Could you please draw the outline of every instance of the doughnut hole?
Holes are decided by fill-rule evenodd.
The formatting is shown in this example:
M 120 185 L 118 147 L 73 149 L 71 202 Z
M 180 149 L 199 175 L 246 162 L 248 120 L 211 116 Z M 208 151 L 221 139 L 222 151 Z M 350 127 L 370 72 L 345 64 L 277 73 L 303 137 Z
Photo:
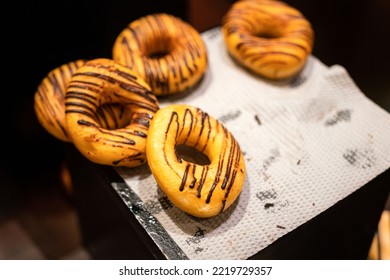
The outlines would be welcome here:
M 183 144 L 176 144 L 175 146 L 175 150 L 177 157 L 186 161 L 200 165 L 209 165 L 211 162 L 207 156 L 194 147 Z
M 105 103 L 99 107 L 96 111 L 96 120 L 99 125 L 104 128 L 111 130 L 113 130 L 125 127 L 130 124 L 131 119 L 132 115 L 131 110 L 127 108 L 122 104 L 116 103 Z
M 170 53 L 170 51 L 168 50 L 159 50 L 151 52 L 148 55 L 149 58 L 154 59 L 159 59 L 164 57 Z
M 151 42 L 145 46 L 145 54 L 148 58 L 153 59 L 160 59 L 168 55 L 173 51 L 174 47 L 172 43 L 170 38 L 158 38 L 153 42 Z
M 283 37 L 283 31 L 281 27 L 277 25 L 265 25 L 261 28 L 258 28 L 253 34 L 253 36 L 264 39 L 276 39 L 282 37 Z
M 263 31 L 255 34 L 256 38 L 257 37 L 265 39 L 275 39 L 281 37 L 281 33 L 280 32 L 276 32 L 276 30 L 265 30 Z

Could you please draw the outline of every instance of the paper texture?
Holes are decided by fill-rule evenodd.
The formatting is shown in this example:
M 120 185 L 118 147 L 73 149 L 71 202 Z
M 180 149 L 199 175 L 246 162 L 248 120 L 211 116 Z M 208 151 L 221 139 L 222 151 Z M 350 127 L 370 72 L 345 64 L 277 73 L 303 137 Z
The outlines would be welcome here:
M 124 168 L 116 169 L 125 181 L 128 188 L 137 195 L 144 207 L 153 218 L 153 223 L 157 222 L 163 227 L 170 238 L 188 259 L 245 259 L 255 254 L 276 240 L 314 217 L 358 189 L 390 167 L 390 115 L 367 98 L 357 87 L 344 68 L 338 65 L 327 67 L 314 57 L 310 56 L 302 73 L 295 79 L 285 82 L 272 82 L 255 76 L 237 65 L 228 55 L 219 29 L 217 28 L 202 34 L 208 49 L 209 65 L 206 75 L 197 88 L 187 95 L 160 100 L 162 107 L 170 103 L 182 103 L 197 106 L 221 121 L 234 135 L 244 153 L 247 167 L 247 178 L 242 192 L 235 204 L 224 213 L 214 218 L 200 219 L 192 217 L 173 206 L 159 189 L 147 166 L 132 169 Z

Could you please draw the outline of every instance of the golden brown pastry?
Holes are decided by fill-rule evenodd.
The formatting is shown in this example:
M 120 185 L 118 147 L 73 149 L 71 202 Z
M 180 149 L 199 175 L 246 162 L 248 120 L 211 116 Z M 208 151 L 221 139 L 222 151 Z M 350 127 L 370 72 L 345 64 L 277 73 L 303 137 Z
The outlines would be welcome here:
M 85 62 L 85 60 L 77 60 L 62 65 L 50 71 L 44 79 L 40 83 L 34 96 L 34 107 L 35 113 L 40 124 L 52 135 L 58 139 L 67 142 L 72 142 L 68 134 L 65 121 L 65 96 L 67 87 L 73 75 Z M 114 129 L 123 126 L 129 122 L 130 118 L 129 110 L 119 104 L 107 104 L 109 105 L 98 107 L 97 114 L 98 121 L 103 128 Z
M 62 65 L 49 72 L 46 77 L 42 80 L 37 89 L 34 96 L 34 107 L 35 113 L 40 124 L 52 135 L 58 139 L 67 142 L 71 141 L 67 132 L 65 121 L 65 98 L 66 88 L 72 76 L 80 66 L 81 66 L 86 62 L 83 60 L 77 60 Z
M 113 47 L 113 58 L 115 62 L 128 66 L 144 79 L 151 87 L 154 94 L 159 95 L 167 95 L 180 93 L 195 86 L 202 79 L 207 67 L 207 51 L 204 43 L 200 35 L 191 25 L 176 17 L 168 14 L 161 13 L 142 17 L 130 23 L 117 37 Z
M 94 59 L 87 62 L 77 70 L 71 79 L 67 88 L 65 104 L 65 115 L 67 130 L 76 148 L 87 158 L 95 163 L 106 165 L 133 167 L 146 163 L 146 138 L 148 134 L 149 124 L 159 107 L 157 99 L 146 82 L 135 74 L 132 70 L 109 59 Z M 130 121 L 126 126 L 115 129 L 106 129 L 100 124 L 98 113 L 101 107 L 108 104 L 118 104 L 130 110 Z
M 222 30 L 226 46 L 228 51 L 237 62 L 257 74 L 267 78 L 276 80 L 288 78 L 297 74 L 304 66 L 308 56 L 311 54 L 314 40 L 314 34 L 310 22 L 296 9 L 281 1 L 269 0 L 243 0 L 234 3 L 225 15 L 222 22 Z
M 205 112 L 198 108 L 186 105 L 168 105 L 157 112 L 152 120 L 147 141 L 147 148 L 146 148 L 148 163 L 152 173 L 161 189 L 178 208 L 193 216 L 205 218 L 217 215 L 229 208 L 239 195 L 244 185 L 246 170 L 244 159 L 239 145 L 231 133 L 217 120 Z M 194 148 L 200 153 L 207 157 L 207 161 L 202 162 L 189 159 L 192 153 L 185 153 L 182 157 L 179 151 L 184 149 Z

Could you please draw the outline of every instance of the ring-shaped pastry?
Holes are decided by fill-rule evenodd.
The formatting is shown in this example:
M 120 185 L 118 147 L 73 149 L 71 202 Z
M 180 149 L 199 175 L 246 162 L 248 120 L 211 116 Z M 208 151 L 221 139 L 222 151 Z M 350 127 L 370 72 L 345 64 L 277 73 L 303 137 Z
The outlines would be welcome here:
M 67 142 L 71 141 L 68 135 L 65 122 L 65 95 L 67 86 L 71 78 L 78 68 L 82 66 L 85 62 L 84 60 L 77 60 L 62 65 L 50 71 L 44 78 L 39 85 L 34 96 L 34 110 L 39 122 L 45 129 L 48 132 L 53 136 L 60 140 Z
M 244 158 L 238 143 L 230 132 L 217 120 L 197 107 L 176 104 L 164 107 L 157 112 L 152 120 L 147 141 L 147 158 L 150 169 L 159 186 L 173 204 L 185 212 L 194 216 L 205 218 L 215 216 L 228 209 L 240 194 L 244 184 L 246 173 Z M 188 159 L 192 155 L 181 156 L 179 151 L 183 146 L 196 150 L 208 158 L 208 162 L 199 163 Z
M 113 50 L 113 60 L 127 66 L 132 69 L 146 81 L 151 87 L 154 94 L 159 95 L 167 95 L 180 93 L 192 88 L 201 80 L 207 67 L 207 52 L 206 47 L 200 35 L 191 25 L 177 17 L 167 14 L 162 13 L 144 16 L 130 23 L 117 37 L 114 43 Z
M 34 110 L 38 120 L 45 130 L 58 139 L 67 142 L 72 142 L 67 131 L 65 119 L 65 96 L 67 87 L 73 75 L 86 61 L 80 59 L 62 65 L 50 71 L 44 78 L 39 85 L 34 96 Z M 106 106 L 102 106 L 98 108 L 97 115 L 99 123 L 104 127 L 110 129 L 121 127 L 128 123 L 130 118 L 129 111 L 124 107 L 117 104 L 111 104 Z
M 95 59 L 86 62 L 73 76 L 67 88 L 65 104 L 65 114 L 67 130 L 75 146 L 86 158 L 95 163 L 106 165 L 133 167 L 146 163 L 146 139 L 149 128 L 149 124 L 159 107 L 158 102 L 147 83 L 128 68 L 109 59 Z M 124 127 L 112 130 L 102 127 L 98 119 L 98 108 L 107 104 L 120 104 L 131 110 L 131 118 L 129 123 Z
M 285 3 L 281 1 L 269 0 L 242 0 L 234 3 L 224 16 L 222 23 L 222 29 L 223 35 L 227 49 L 230 54 L 238 63 L 251 70 L 255 73 L 263 77 L 276 80 L 290 78 L 297 74 L 304 66 L 308 56 L 311 54 L 314 40 L 314 34 L 310 22 L 305 18 L 301 12 Z

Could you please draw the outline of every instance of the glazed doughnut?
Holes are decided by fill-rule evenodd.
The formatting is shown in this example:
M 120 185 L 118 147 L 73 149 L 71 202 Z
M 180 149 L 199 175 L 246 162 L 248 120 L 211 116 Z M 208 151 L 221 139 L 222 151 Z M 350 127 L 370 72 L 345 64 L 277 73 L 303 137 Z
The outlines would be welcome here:
M 58 139 L 67 142 L 71 141 L 68 135 L 65 122 L 65 98 L 66 88 L 72 76 L 80 66 L 81 66 L 86 62 L 83 60 L 77 60 L 62 65 L 50 71 L 44 78 L 39 85 L 34 96 L 34 111 L 40 124 L 52 135 Z
M 167 95 L 180 93 L 195 86 L 201 80 L 207 67 L 207 51 L 204 42 L 200 35 L 191 25 L 176 17 L 171 15 L 162 13 L 144 16 L 132 22 L 119 34 L 114 43 L 113 50 L 113 58 L 115 62 L 123 64 L 134 70 L 139 75 L 150 85 L 154 94 L 159 95 Z
M 156 97 L 151 93 L 149 85 L 141 78 L 137 77 L 130 69 L 109 59 L 94 59 L 87 62 L 77 70 L 70 80 L 65 97 L 65 115 L 67 130 L 75 146 L 86 158 L 95 163 L 106 165 L 133 167 L 146 163 L 146 139 L 149 128 L 149 124 L 159 107 Z M 98 119 L 98 108 L 107 104 L 119 104 L 130 110 L 131 119 L 126 126 L 112 130 L 102 127 Z
M 227 49 L 231 56 L 240 64 L 257 74 L 267 78 L 276 80 L 289 78 L 297 74 L 304 66 L 308 56 L 311 54 L 314 40 L 314 34 L 310 22 L 296 9 L 281 1 L 269 0 L 242 0 L 233 4 L 225 15 L 222 21 L 222 29 L 223 35 Z
M 73 75 L 85 62 L 85 60 L 77 60 L 62 65 L 50 71 L 38 86 L 34 96 L 34 110 L 40 124 L 52 135 L 58 139 L 67 142 L 71 142 L 71 140 L 66 129 L 65 116 L 65 97 L 66 89 Z M 118 104 L 110 104 L 110 105 L 99 107 L 97 113 L 99 123 L 105 128 L 112 129 L 122 126 L 129 122 L 130 116 L 127 110 Z
M 239 145 L 231 133 L 217 120 L 205 112 L 198 108 L 187 105 L 168 105 L 159 110 L 152 120 L 147 141 L 147 157 L 149 167 L 161 190 L 165 193 L 172 203 L 185 212 L 194 216 L 205 218 L 215 216 L 228 209 L 240 194 L 244 184 L 246 169 L 244 159 Z M 195 160 L 188 160 L 189 156 L 181 156 L 179 152 L 183 147 L 195 149 L 209 160 L 199 163 Z

